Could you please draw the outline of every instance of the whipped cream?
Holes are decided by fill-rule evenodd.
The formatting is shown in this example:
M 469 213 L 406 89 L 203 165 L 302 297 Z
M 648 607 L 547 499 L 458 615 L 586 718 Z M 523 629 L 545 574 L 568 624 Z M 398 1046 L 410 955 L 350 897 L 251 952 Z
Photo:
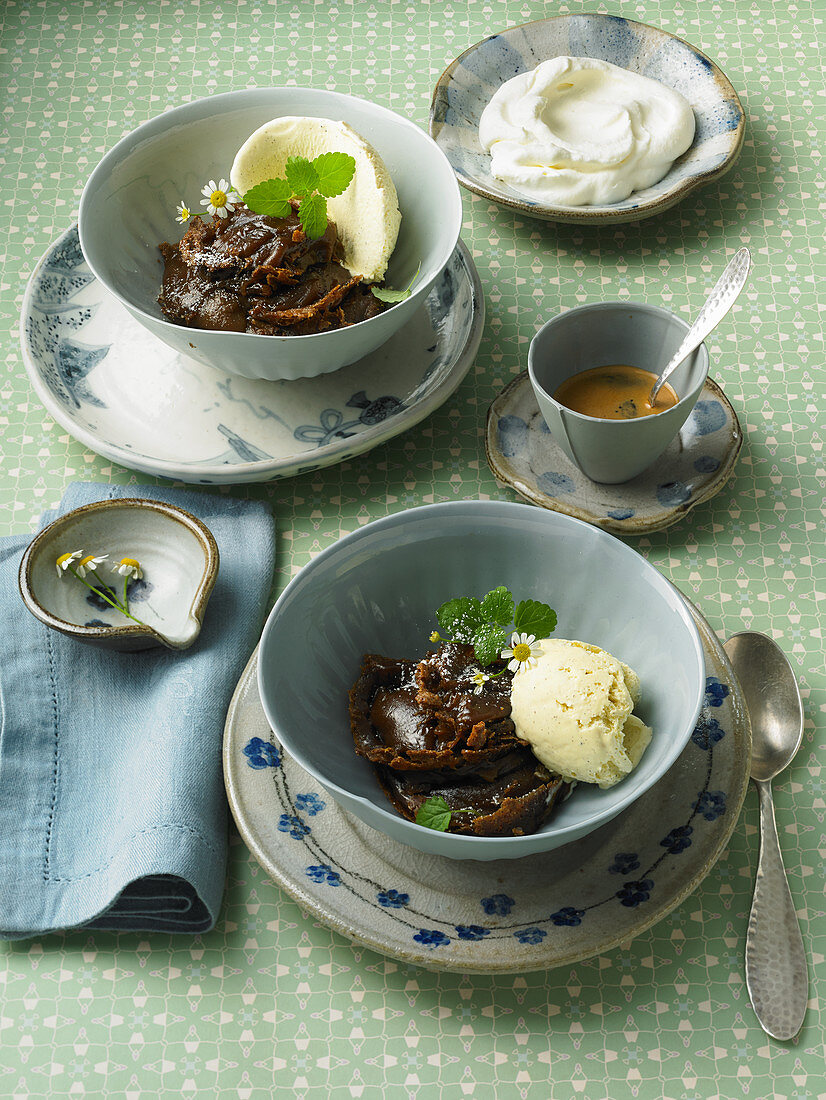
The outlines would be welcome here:
M 481 115 L 478 135 L 483 148 L 491 153 L 491 174 L 522 194 L 547 204 L 574 206 L 617 202 L 663 178 L 676 158 L 691 146 L 695 130 L 694 113 L 685 97 L 660 82 L 597 59 L 562 56 L 541 63 L 533 70 L 510 79 L 499 88 Z

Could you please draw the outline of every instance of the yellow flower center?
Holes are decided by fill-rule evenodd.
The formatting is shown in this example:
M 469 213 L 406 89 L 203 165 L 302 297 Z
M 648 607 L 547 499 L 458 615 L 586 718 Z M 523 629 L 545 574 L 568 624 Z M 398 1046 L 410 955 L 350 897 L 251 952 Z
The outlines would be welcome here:
M 87 567 L 90 563 L 94 563 L 94 555 L 88 555 L 79 561 L 79 566 L 83 567 Z
M 56 564 L 62 567 L 66 563 L 73 559 L 73 553 L 65 553 L 58 557 Z
M 227 197 L 226 193 L 220 190 L 214 190 L 210 197 L 210 201 L 215 208 L 224 208 L 227 204 Z
M 531 649 L 529 645 L 525 643 L 518 643 L 513 649 L 513 658 L 520 662 L 525 662 L 531 657 Z
M 121 558 L 120 565 L 131 568 L 139 568 L 139 563 L 136 559 L 130 558 Z

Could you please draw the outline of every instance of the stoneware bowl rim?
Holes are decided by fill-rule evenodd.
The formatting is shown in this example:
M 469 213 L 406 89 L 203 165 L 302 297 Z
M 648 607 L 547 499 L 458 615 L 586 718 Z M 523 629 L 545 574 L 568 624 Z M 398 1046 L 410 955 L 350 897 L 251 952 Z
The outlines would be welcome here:
M 584 521 L 519 502 L 466 499 L 412 507 L 377 519 L 346 535 L 318 553 L 289 583 L 269 613 L 260 638 L 257 680 L 261 704 L 269 724 L 285 750 L 341 804 L 372 827 L 420 850 L 459 859 L 517 858 L 575 841 L 613 818 L 655 784 L 674 763 L 692 735 L 703 701 L 705 688 L 703 644 L 697 627 L 679 591 L 641 555 L 611 534 Z M 546 523 L 551 527 L 561 524 L 563 528 L 580 529 L 587 539 L 613 546 L 618 554 L 636 562 L 637 569 L 654 579 L 663 598 L 676 606 L 696 657 L 698 680 L 692 688 L 692 706 L 683 723 L 679 737 L 675 737 L 659 765 L 643 784 L 623 790 L 620 783 L 602 810 L 589 818 L 585 830 L 582 822 L 573 822 L 561 828 L 551 820 L 540 832 L 516 837 L 479 837 L 423 830 L 429 834 L 426 843 L 415 843 L 421 828 L 385 806 L 347 789 L 330 776 L 323 774 L 302 752 L 300 738 L 293 729 L 285 732 L 274 716 L 269 701 L 275 690 L 267 687 L 267 656 L 282 608 L 311 581 L 315 571 L 333 557 L 393 527 L 403 527 L 422 519 L 441 517 L 446 527 L 452 514 L 469 514 L 475 511 L 491 520 L 497 513 L 523 517 L 528 522 Z M 538 836 L 547 836 L 549 844 L 536 843 Z M 364 807 L 367 817 L 352 807 Z
M 33 538 L 24 551 L 18 573 L 18 585 L 21 597 L 27 609 L 44 625 L 79 640 L 90 641 L 111 641 L 149 636 L 168 648 L 177 649 L 182 647 L 171 645 L 165 637 L 151 626 L 134 623 L 122 626 L 89 627 L 69 622 L 52 613 L 35 596 L 32 583 L 32 575 L 39 550 L 53 532 L 70 520 L 111 509 L 151 509 L 180 524 L 196 537 L 204 553 L 204 568 L 190 606 L 190 615 L 201 623 L 218 574 L 219 552 L 215 537 L 203 521 L 183 508 L 166 502 L 141 498 L 124 497 L 92 502 L 82 505 L 54 519 Z
M 632 209 L 618 209 L 610 204 L 577 207 L 547 204 L 521 199 L 515 191 L 513 197 L 490 190 L 484 183 L 457 168 L 453 169 L 461 185 L 470 191 L 516 213 L 542 220 L 584 225 L 610 224 L 639 220 L 664 212 L 680 202 L 695 189 L 723 176 L 731 169 L 739 156 L 744 143 L 746 115 L 738 94 L 723 70 L 704 52 L 685 39 L 658 26 L 616 14 L 592 12 L 572 12 L 511 25 L 472 44 L 445 67 L 434 88 L 429 115 L 429 128 L 431 135 L 437 142 L 445 123 L 439 112 L 455 70 L 466 58 L 491 39 L 517 31 L 574 18 L 586 18 L 603 21 L 619 19 L 648 33 L 678 42 L 703 61 L 726 96 L 739 110 L 739 119 L 731 147 L 725 160 L 715 167 L 686 177 L 670 189 Z
M 548 320 L 536 331 L 529 344 L 528 359 L 528 375 L 534 389 L 542 392 L 543 396 L 557 408 L 564 410 L 564 416 L 596 424 L 610 423 L 615 431 L 627 431 L 639 425 L 639 418 L 626 420 L 606 420 L 576 411 L 559 403 L 537 377 L 534 360 L 536 346 L 540 337 L 550 329 L 577 313 L 607 313 L 615 311 L 623 312 L 627 310 L 658 316 L 666 320 L 677 322 L 687 334 L 691 324 L 669 308 L 648 303 L 620 300 L 610 300 L 582 304 L 560 312 Z M 666 411 L 679 408 L 687 402 L 693 402 L 702 389 L 710 369 L 710 356 L 704 341 L 690 355 L 700 355 L 700 369 L 702 377 L 698 383 Z
M 89 244 L 87 227 L 94 218 L 91 197 L 100 180 L 116 168 L 122 157 L 142 142 L 151 141 L 191 115 L 197 116 L 208 101 L 216 110 L 270 93 L 296 93 L 318 98 L 320 102 L 332 100 L 355 104 L 371 113 L 376 113 L 427 142 L 436 156 L 444 163 L 448 176 L 455 177 L 446 155 L 426 130 L 389 108 L 364 98 L 323 88 L 286 85 L 272 85 L 267 87 L 243 88 L 200 97 L 166 110 L 147 119 L 122 137 L 98 161 L 84 185 L 79 204 L 78 229 L 81 248 L 92 273 L 102 286 L 133 313 L 164 329 L 179 332 L 182 327 L 162 316 L 158 316 L 131 300 L 127 300 L 94 261 L 94 249 L 87 249 Z M 458 241 L 462 222 L 461 194 L 456 186 L 455 233 L 442 239 L 437 255 L 439 260 L 432 272 L 422 272 L 422 277 L 406 302 L 423 300 L 433 281 L 448 263 Z M 343 329 L 282 337 L 245 332 L 220 333 L 225 337 L 240 337 L 255 345 L 276 347 L 282 340 L 288 340 L 291 346 L 309 346 L 307 342 L 313 340 L 315 349 L 333 342 Z M 385 315 L 379 314 L 348 328 L 362 329 Z M 201 333 L 211 330 L 192 330 Z

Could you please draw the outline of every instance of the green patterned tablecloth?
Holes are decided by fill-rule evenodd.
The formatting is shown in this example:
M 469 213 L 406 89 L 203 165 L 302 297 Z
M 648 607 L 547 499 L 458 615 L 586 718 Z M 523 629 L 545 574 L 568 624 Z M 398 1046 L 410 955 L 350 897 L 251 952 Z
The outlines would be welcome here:
M 811 0 L 714 2 L 615 0 L 609 11 L 661 26 L 700 47 L 722 67 L 743 99 L 749 124 L 742 156 L 732 172 L 657 219 L 600 231 L 524 221 L 466 193 L 463 234 L 480 272 L 489 310 L 478 360 L 455 395 L 419 427 L 343 466 L 284 481 L 228 490 L 271 501 L 279 524 L 279 586 L 335 538 L 386 512 L 454 497 L 516 499 L 493 480 L 484 457 L 484 417 L 493 395 L 525 366 L 528 341 L 540 323 L 563 307 L 607 297 L 649 300 L 692 316 L 735 247 L 749 245 L 755 264 L 747 292 L 709 341 L 715 373 L 739 415 L 746 438 L 735 476 L 720 494 L 667 532 L 628 540 L 692 599 L 722 637 L 746 628 L 764 631 L 779 641 L 796 670 L 808 714 L 799 758 L 775 786 L 779 830 L 810 961 L 811 999 L 803 1033 L 793 1044 L 769 1041 L 756 1022 L 743 981 L 743 947 L 756 855 L 756 799 L 751 792 L 730 844 L 701 888 L 664 921 L 623 948 L 571 968 L 508 978 L 438 974 L 397 963 L 352 945 L 308 916 L 268 880 L 234 836 L 225 909 L 215 931 L 191 942 L 162 935 L 67 934 L 0 947 L 0 1095 L 7 1097 L 101 1097 L 326 1095 L 377 1098 L 392 1087 L 408 1097 L 523 1097 L 823 1098 L 823 1024 L 818 992 L 826 946 L 823 893 L 824 791 L 822 774 L 823 650 L 817 599 L 823 588 L 823 342 L 816 320 L 818 279 L 823 275 L 822 224 L 817 217 L 820 6 Z M 74 478 L 131 483 L 149 481 L 88 451 L 45 414 L 28 383 L 18 348 L 18 319 L 25 283 L 42 252 L 76 217 L 82 184 L 103 153 L 134 126 L 168 107 L 214 92 L 270 84 L 313 84 L 371 98 L 426 125 L 431 89 L 446 64 L 475 41 L 507 25 L 593 6 L 516 3 L 217 0 L 125 0 L 115 3 L 6 0 L 0 36 L 2 199 L 0 206 L 0 314 L 5 335 L 0 395 L 2 533 L 27 532 Z

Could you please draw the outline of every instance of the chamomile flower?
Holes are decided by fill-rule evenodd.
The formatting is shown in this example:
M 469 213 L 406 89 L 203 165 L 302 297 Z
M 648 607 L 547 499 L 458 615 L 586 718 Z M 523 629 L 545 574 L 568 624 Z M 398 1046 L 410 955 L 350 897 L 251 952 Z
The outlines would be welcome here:
M 188 208 L 183 199 L 182 199 L 180 204 L 176 208 L 178 216 L 176 220 L 182 224 L 184 224 L 193 216 L 192 211 Z
M 482 692 L 485 683 L 490 680 L 490 676 L 482 670 L 478 670 L 472 677 L 472 682 L 476 685 L 473 693 L 478 694 Z
M 535 636 L 524 633 L 513 632 L 511 639 L 511 647 L 503 650 L 501 654 L 503 659 L 509 659 L 507 668 L 515 673 L 523 669 L 534 668 L 541 653 L 541 645 L 536 640 Z
M 64 573 L 72 567 L 74 562 L 83 557 L 83 550 L 76 551 L 62 554 L 56 560 L 56 569 L 58 577 L 62 577 Z
M 143 573 L 139 561 L 133 558 L 125 557 L 111 568 L 119 575 L 126 577 L 133 577 L 136 579 L 142 579 Z
M 235 209 L 234 204 L 240 201 L 239 197 L 231 188 L 228 180 L 222 179 L 217 184 L 211 179 L 202 190 L 203 198 L 200 205 L 207 207 L 208 213 L 213 215 L 217 214 L 219 218 L 224 218 Z
M 88 572 L 95 572 L 100 564 L 108 559 L 108 555 L 95 556 L 90 555 L 81 558 L 78 563 L 76 571 L 79 577 L 84 578 Z

